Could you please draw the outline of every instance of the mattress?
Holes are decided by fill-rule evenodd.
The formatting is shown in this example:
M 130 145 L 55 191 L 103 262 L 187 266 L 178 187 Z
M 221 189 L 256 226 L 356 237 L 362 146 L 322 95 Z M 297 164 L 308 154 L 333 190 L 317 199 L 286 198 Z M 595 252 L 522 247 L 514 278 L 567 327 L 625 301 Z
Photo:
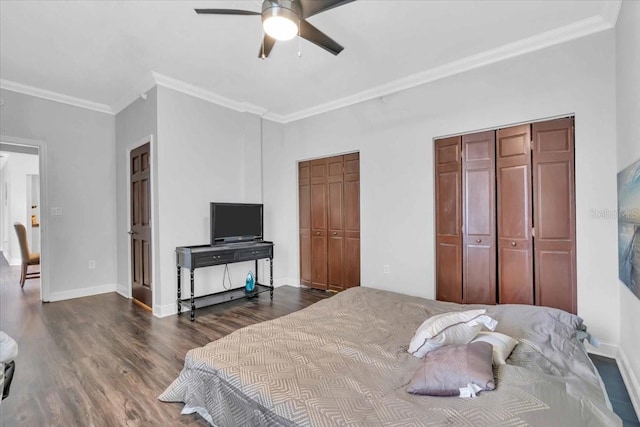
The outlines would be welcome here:
M 598 374 L 576 334 L 583 326 L 580 317 L 556 309 L 522 305 L 463 305 L 434 301 L 370 288 L 356 287 L 286 316 L 240 329 L 223 338 L 188 352 L 181 375 L 159 396 L 162 401 L 184 403 L 183 414 L 197 412 L 214 426 L 443 426 L 621 426 L 621 421 L 608 407 Z M 446 312 L 467 310 L 471 308 L 486 308 L 488 315 L 499 321 L 496 331 L 516 338 L 519 342 L 505 365 L 494 367 L 496 390 L 481 393 L 475 398 L 417 396 L 407 393 L 406 388 L 421 361 L 407 352 L 408 345 L 417 328 L 428 317 Z

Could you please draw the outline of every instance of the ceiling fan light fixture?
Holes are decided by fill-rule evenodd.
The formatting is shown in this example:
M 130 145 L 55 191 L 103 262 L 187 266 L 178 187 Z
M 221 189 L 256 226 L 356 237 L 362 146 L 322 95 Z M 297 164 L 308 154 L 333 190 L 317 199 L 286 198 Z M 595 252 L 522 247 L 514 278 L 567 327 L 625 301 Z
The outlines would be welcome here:
M 273 16 L 263 20 L 263 27 L 266 34 L 277 40 L 284 41 L 293 39 L 298 33 L 298 25 L 288 18 L 279 16 Z
M 299 30 L 300 14 L 297 6 L 294 2 L 282 0 L 279 3 L 275 2 L 264 2 L 262 13 L 263 28 L 266 34 L 277 40 L 284 41 L 293 39 L 297 35 Z

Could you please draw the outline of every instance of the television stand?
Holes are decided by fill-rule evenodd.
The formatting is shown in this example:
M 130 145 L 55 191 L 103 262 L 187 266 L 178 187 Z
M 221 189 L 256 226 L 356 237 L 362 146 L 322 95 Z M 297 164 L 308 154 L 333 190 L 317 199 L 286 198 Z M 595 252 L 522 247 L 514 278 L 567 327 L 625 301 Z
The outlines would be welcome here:
M 242 298 L 252 298 L 264 292 L 270 292 L 270 298 L 273 299 L 273 251 L 274 243 L 262 241 L 257 242 L 237 244 L 205 245 L 176 247 L 177 285 L 177 307 L 178 315 L 182 314 L 182 302 L 189 302 L 191 311 L 190 315 L 191 321 L 195 321 L 195 312 L 197 308 L 218 304 Z M 194 290 L 194 272 L 196 268 L 207 267 L 248 261 L 255 260 L 255 275 L 256 283 L 254 291 L 246 292 L 244 286 L 196 297 Z M 259 259 L 269 259 L 270 271 L 269 286 L 258 282 L 258 263 Z M 190 298 L 182 301 L 181 288 L 181 273 L 182 268 L 190 269 Z

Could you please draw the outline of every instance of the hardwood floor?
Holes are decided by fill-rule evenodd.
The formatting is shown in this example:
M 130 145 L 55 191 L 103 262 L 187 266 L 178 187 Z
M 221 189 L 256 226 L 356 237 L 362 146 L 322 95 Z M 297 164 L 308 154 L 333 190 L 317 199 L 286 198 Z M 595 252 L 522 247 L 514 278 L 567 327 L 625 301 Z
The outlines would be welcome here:
M 160 402 L 157 397 L 178 375 L 184 363 L 184 356 L 189 349 L 203 345 L 247 325 L 275 318 L 296 311 L 331 295 L 326 292 L 285 286 L 276 289 L 273 302 L 266 293 L 257 298 L 198 310 L 195 323 L 190 322 L 188 314 L 160 319 L 152 317 L 150 313 L 117 294 L 109 294 L 45 304 L 39 302 L 39 284 L 37 280 L 28 280 L 22 291 L 18 282 L 20 269 L 3 264 L 0 268 L 0 328 L 17 341 L 20 350 L 16 362 L 16 371 L 9 396 L 0 405 L 0 426 L 143 426 L 208 425 L 199 415 L 180 415 L 181 405 Z

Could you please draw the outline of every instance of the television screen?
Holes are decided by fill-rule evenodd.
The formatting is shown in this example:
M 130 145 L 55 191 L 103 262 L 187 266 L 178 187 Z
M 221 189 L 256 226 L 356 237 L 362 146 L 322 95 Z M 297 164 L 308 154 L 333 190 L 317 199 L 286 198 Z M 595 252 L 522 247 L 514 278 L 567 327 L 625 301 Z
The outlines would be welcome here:
M 261 240 L 263 236 L 263 204 L 227 203 L 211 203 L 211 245 L 216 244 L 257 240 Z

